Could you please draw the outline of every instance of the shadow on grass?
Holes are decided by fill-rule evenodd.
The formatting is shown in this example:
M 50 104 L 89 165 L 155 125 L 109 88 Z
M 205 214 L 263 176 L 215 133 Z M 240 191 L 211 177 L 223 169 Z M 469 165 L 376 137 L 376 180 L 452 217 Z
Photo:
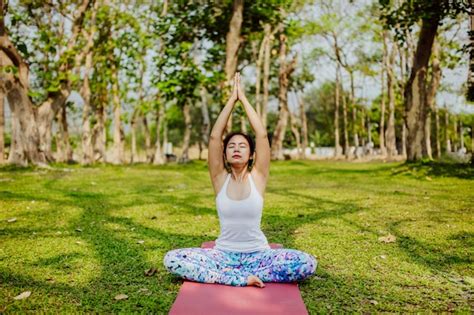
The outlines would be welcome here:
M 473 264 L 474 260 L 470 254 L 466 251 L 464 256 L 452 254 L 450 250 L 452 246 L 443 249 L 436 245 L 420 241 L 411 236 L 403 235 L 397 228 L 404 222 L 410 222 L 410 220 L 399 220 L 397 221 L 388 223 L 387 226 L 388 230 L 397 238 L 395 244 L 412 259 L 413 262 L 423 265 L 440 274 L 445 274 L 449 268 L 455 265 L 464 265 L 468 266 Z M 457 248 L 472 248 L 472 233 L 459 233 L 448 238 L 457 241 Z M 350 220 L 343 218 L 342 220 L 351 225 L 365 232 L 371 233 L 375 238 L 382 235 L 373 229 L 367 227 Z
M 0 274 L 3 284 L 17 288 L 20 293 L 22 288 L 31 288 L 43 290 L 46 295 L 57 295 L 69 297 L 81 302 L 80 310 L 85 311 L 140 311 L 144 309 L 140 301 L 147 301 L 151 308 L 147 306 L 146 309 L 156 311 L 156 307 L 165 301 L 167 302 L 162 311 L 166 311 L 166 307 L 171 305 L 172 297 L 166 293 L 170 286 L 162 281 L 158 282 L 156 277 L 145 277 L 143 272 L 154 265 L 159 270 L 158 275 L 168 280 L 168 284 L 178 283 L 181 281 L 164 271 L 161 259 L 150 265 L 145 255 L 146 247 L 116 231 L 104 227 L 102 223 L 118 223 L 129 229 L 134 228 L 136 234 L 161 240 L 167 244 L 166 248 L 160 248 L 160 258 L 167 250 L 187 244 L 199 244 L 207 239 L 203 237 L 197 237 L 180 234 L 167 233 L 156 229 L 147 228 L 135 223 L 131 219 L 114 217 L 109 214 L 110 211 L 131 206 L 139 206 L 141 202 L 119 205 L 111 203 L 107 196 L 101 194 L 73 192 L 55 189 L 53 185 L 47 185 L 53 192 L 62 192 L 63 196 L 70 197 L 68 201 L 46 198 L 25 194 L 9 194 L 8 197 L 14 200 L 43 200 L 51 203 L 51 208 L 69 206 L 81 207 L 83 211 L 80 217 L 69 222 L 69 230 L 73 231 L 78 226 L 83 226 L 83 231 L 78 236 L 94 247 L 100 267 L 100 272 L 85 286 L 49 283 L 45 279 L 41 280 L 35 279 L 12 270 L 1 270 Z M 114 295 L 126 292 L 130 297 L 130 301 L 137 300 L 139 304 L 127 303 L 121 303 L 113 300 Z M 38 266 L 50 266 L 60 262 L 61 257 L 57 256 L 52 258 L 38 260 L 34 264 Z M 6 232 L 10 236 L 25 233 L 29 235 L 37 229 L 30 230 L 26 229 L 17 230 L 13 227 L 7 227 Z M 152 292 L 158 293 L 150 296 L 139 296 L 135 291 L 144 286 L 150 288 Z M 9 306 L 14 306 L 13 299 Z
M 410 174 L 416 176 L 451 177 L 466 179 L 474 179 L 474 165 L 469 163 L 452 163 L 432 161 L 427 161 L 425 162 L 407 162 L 393 168 L 392 175 L 399 175 Z

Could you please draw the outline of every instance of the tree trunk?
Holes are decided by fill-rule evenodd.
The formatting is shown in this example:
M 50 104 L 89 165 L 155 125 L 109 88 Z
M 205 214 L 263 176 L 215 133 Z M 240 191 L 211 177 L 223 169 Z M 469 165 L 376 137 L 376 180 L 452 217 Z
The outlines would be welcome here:
M 189 99 L 184 106 L 183 110 L 185 125 L 185 129 L 183 143 L 183 148 L 182 155 L 180 158 L 180 162 L 183 163 L 187 163 L 189 160 L 189 148 L 192 128 L 191 119 L 190 108 Z
M 290 126 L 292 132 L 295 138 L 295 141 L 297 146 L 298 158 L 302 160 L 303 156 L 301 149 L 301 142 L 300 133 L 297 124 L 296 119 L 294 114 L 289 110 Z
M 156 128 L 156 134 L 155 151 L 153 159 L 153 164 L 156 165 L 161 165 L 165 164 L 165 161 L 163 151 L 166 148 L 162 148 L 161 141 L 161 131 L 163 123 L 165 113 L 164 108 L 165 104 L 161 104 L 159 110 L 157 111 Z
M 0 0 L 0 67 L 15 66 L 17 70 L 15 76 L 11 73 L 3 72 L 0 82 L 0 88 L 1 94 L 5 95 L 9 104 L 12 118 L 12 133 L 11 146 L 7 163 L 25 166 L 30 162 L 41 166 L 46 164 L 46 158 L 40 147 L 40 141 L 39 134 L 35 117 L 35 109 L 28 95 L 29 85 L 29 71 L 28 66 L 9 39 L 4 24 L 4 17 L 5 9 L 4 2 Z
M 361 120 L 360 118 L 361 129 L 363 132 L 362 131 L 361 134 L 361 145 L 364 147 L 366 145 L 365 138 L 363 134 L 365 131 L 365 114 L 364 107 L 362 107 L 361 110 Z
M 91 93 L 89 75 L 92 68 L 92 51 L 89 51 L 86 56 L 86 60 L 85 64 L 83 84 L 80 93 L 82 97 L 84 102 L 83 106 L 82 119 L 82 138 L 81 136 L 82 153 L 81 164 L 86 165 L 92 164 L 94 161 L 94 150 L 92 142 L 91 118 L 92 110 L 90 102 L 91 102 Z M 89 33 L 88 44 L 92 45 L 92 37 Z
M 425 139 L 424 144 L 424 148 L 423 152 L 429 159 L 433 159 L 432 155 L 431 138 L 431 115 L 434 110 L 436 98 L 437 91 L 440 84 L 441 76 L 441 70 L 439 56 L 439 45 L 436 40 L 433 44 L 431 72 L 431 79 L 427 89 L 425 109 L 426 108 L 425 128 L 424 135 Z
M 58 113 L 63 106 L 65 106 L 65 101 L 69 96 L 70 92 L 68 88 L 62 87 L 60 91 L 56 93 L 50 95 L 46 101 L 41 104 L 37 111 L 37 117 L 38 127 L 40 138 L 40 143 L 41 149 L 44 153 L 48 161 L 50 162 L 54 161 L 51 148 L 52 138 L 52 129 L 54 118 L 57 117 Z
M 439 111 L 437 106 L 434 107 L 435 115 L 435 129 L 436 135 L 435 133 L 436 139 L 436 155 L 437 159 L 440 159 L 441 157 L 441 151 L 440 132 Z
M 266 43 L 269 39 L 266 35 L 270 33 L 270 25 L 265 23 L 264 28 L 264 33 L 263 38 L 260 45 L 256 62 L 256 95 L 255 93 L 256 101 L 256 110 L 258 115 L 262 120 L 262 114 L 261 93 L 261 81 L 262 67 L 264 56 L 265 51 Z
M 354 145 L 356 149 L 359 147 L 359 139 L 357 130 L 356 126 L 357 124 L 356 119 L 357 121 L 357 108 L 355 102 L 355 88 L 354 75 L 354 71 L 351 69 L 350 73 L 349 71 L 350 77 L 351 87 L 350 102 L 350 106 L 352 109 L 352 127 L 353 139 Z
M 138 156 L 137 152 L 136 139 L 137 119 L 139 115 L 139 109 L 137 108 L 136 107 L 132 115 L 131 122 L 130 133 L 131 131 L 131 156 L 130 163 L 132 164 L 138 161 Z
M 453 138 L 452 140 L 453 150 L 454 148 L 453 152 L 458 152 L 458 146 L 457 135 L 458 125 L 457 118 L 454 114 L 453 134 Z
M 342 83 L 341 83 L 340 87 L 342 99 L 343 111 L 343 125 L 344 145 L 344 154 L 347 159 L 350 158 L 349 145 L 350 147 L 348 132 L 348 128 L 347 107 L 347 102 Z M 342 78 L 342 74 L 340 77 Z
M 336 70 L 335 94 L 335 112 L 334 123 L 335 151 L 335 158 L 340 158 L 342 149 L 340 145 L 339 124 L 339 116 L 340 86 L 340 65 L 341 64 L 337 63 Z
M 296 62 L 296 58 L 293 59 L 291 63 L 287 65 L 286 58 L 286 35 L 280 33 L 280 50 L 279 59 L 280 63 L 279 76 L 279 92 L 278 96 L 279 100 L 279 118 L 272 137 L 271 153 L 272 159 L 277 159 L 281 160 L 284 158 L 283 153 L 283 142 L 287 126 L 289 113 L 288 108 L 288 77 L 294 69 Z
M 300 112 L 300 116 L 302 127 L 302 158 L 306 160 L 306 149 L 308 146 L 308 136 L 307 123 L 307 119 L 304 104 L 302 97 L 299 97 L 297 93 L 297 95 Z
M 474 165 L 474 121 L 471 125 L 471 164 Z
M 226 91 L 230 92 L 229 91 L 230 86 L 231 82 L 236 70 L 238 62 L 238 51 L 242 40 L 240 35 L 241 31 L 241 27 L 243 19 L 243 0 L 233 0 L 233 10 L 232 15 L 229 26 L 229 30 L 226 36 L 226 59 L 225 64 L 226 86 Z M 231 116 L 226 127 L 229 133 L 232 129 L 232 115 Z M 226 93 L 226 99 L 229 95 L 229 93 Z
M 470 13 L 469 17 L 470 21 L 469 43 L 469 67 L 467 87 L 467 94 L 466 99 L 470 102 L 474 102 L 474 14 L 472 9 L 474 6 L 474 0 L 469 0 L 471 9 L 470 8 Z M 473 162 L 474 160 L 474 153 L 473 155 Z
M 92 140 L 94 151 L 94 161 L 101 161 L 105 164 L 107 162 L 106 149 L 106 138 L 107 136 L 105 130 L 106 118 L 107 120 L 106 114 L 105 103 L 102 101 L 95 109 L 95 114 L 97 121 L 92 131 Z M 106 95 L 102 97 L 106 99 Z
M 165 157 L 166 155 L 167 154 L 172 154 L 172 151 L 169 151 L 168 148 L 168 124 L 166 118 L 165 114 L 164 116 L 164 110 L 162 115 L 164 120 L 163 123 L 163 144 L 162 146 L 164 151 Z
M 410 77 L 405 87 L 404 95 L 405 109 L 405 117 L 407 129 L 407 160 L 414 161 L 423 158 L 423 152 L 424 126 L 426 114 L 425 106 L 426 104 L 426 76 L 427 68 L 431 53 L 433 42 L 436 35 L 440 18 L 439 0 L 435 0 L 433 4 L 436 10 L 432 10 L 437 13 L 423 19 L 418 43 L 413 62 L 413 66 L 411 72 Z
M 201 111 L 203 122 L 201 129 L 202 141 L 207 148 L 209 142 L 210 128 L 211 127 L 210 123 L 210 119 L 207 101 L 207 92 L 204 86 L 202 86 L 200 90 L 201 102 Z
M 445 133 L 446 149 L 446 153 L 448 153 L 452 152 L 451 143 L 451 141 L 449 135 L 449 113 L 447 109 L 446 108 L 445 117 Z
M 124 161 L 124 135 L 122 127 L 121 116 L 121 104 L 119 92 L 118 71 L 117 67 L 114 62 L 112 65 L 112 87 L 113 109 L 113 121 L 114 125 L 113 132 L 113 147 L 112 164 L 122 164 Z
M 265 29 L 265 36 L 267 37 L 267 41 L 265 42 L 264 53 L 263 77 L 263 95 L 261 115 L 263 125 L 266 131 L 267 129 L 267 115 L 268 107 L 269 91 L 270 69 L 271 57 L 271 53 L 273 33 L 280 28 L 278 26 L 272 33 L 270 27 Z
M 208 148 L 209 141 L 210 127 L 210 118 L 208 109 L 207 98 L 207 93 L 206 88 L 202 85 L 200 89 L 200 93 L 201 99 L 200 106 L 202 118 L 202 123 L 200 133 L 201 131 L 201 137 L 198 142 L 199 146 L 199 160 L 202 160 L 202 153 L 205 148 Z
M 402 155 L 406 160 L 407 156 L 407 145 L 406 141 L 407 137 L 407 129 L 405 123 L 403 123 L 402 126 Z
M 15 117 L 15 122 L 12 121 L 12 139 L 13 149 L 10 150 L 10 154 L 7 163 L 25 166 L 30 162 L 37 165 L 45 165 L 47 160 L 44 154 L 40 149 L 40 139 L 35 117 L 34 107 L 22 86 L 18 83 L 14 83 L 11 88 L 8 89 L 7 98 L 11 112 Z M 9 79 L 6 84 L 11 83 Z
M 394 73 L 396 50 L 395 44 L 392 44 L 392 48 L 390 53 L 387 59 L 386 58 L 387 88 L 389 111 L 387 126 L 385 131 L 386 149 L 388 157 L 389 159 L 397 155 L 397 150 L 395 128 L 395 83 L 396 79 Z
M 5 149 L 4 136 L 4 128 L 5 124 L 4 113 L 4 101 L 5 97 L 3 92 L 4 91 L 0 90 L 0 164 L 6 163 L 5 162 L 5 155 L 4 147 Z
M 149 128 L 148 123 L 148 119 L 146 113 L 143 113 L 142 119 L 144 136 L 145 140 L 145 146 L 146 162 L 150 164 L 153 160 L 153 155 L 151 145 L 151 137 Z
M 387 155 L 387 150 L 385 144 L 385 74 L 387 71 L 387 64 L 388 64 L 387 60 L 388 56 L 387 51 L 387 39 L 388 31 L 384 30 L 383 33 L 383 55 L 382 60 L 381 83 L 381 113 L 379 127 L 379 140 L 381 153 L 382 157 Z
M 64 163 L 68 163 L 73 161 L 72 151 L 69 139 L 68 127 L 67 118 L 67 108 L 64 106 L 59 109 L 57 116 L 58 130 L 57 134 L 56 141 L 57 152 L 56 161 Z

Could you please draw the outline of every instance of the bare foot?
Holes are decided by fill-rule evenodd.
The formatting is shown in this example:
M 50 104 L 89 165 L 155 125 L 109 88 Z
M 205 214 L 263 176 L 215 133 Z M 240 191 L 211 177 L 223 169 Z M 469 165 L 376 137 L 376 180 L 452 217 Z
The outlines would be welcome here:
M 251 275 L 249 276 L 248 277 L 248 281 L 247 285 L 251 286 L 252 285 L 262 288 L 265 287 L 263 281 L 256 276 L 252 275 Z

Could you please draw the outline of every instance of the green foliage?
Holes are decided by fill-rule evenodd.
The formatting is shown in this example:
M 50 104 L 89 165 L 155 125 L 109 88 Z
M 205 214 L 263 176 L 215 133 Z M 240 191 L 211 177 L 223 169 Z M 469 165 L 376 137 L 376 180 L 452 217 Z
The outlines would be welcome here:
M 468 1 L 434 0 L 409 0 L 411 1 L 403 0 L 399 6 L 395 5 L 393 0 L 379 0 L 380 7 L 382 11 L 381 18 L 387 28 L 395 29 L 396 33 L 397 39 L 402 42 L 404 41 L 406 33 L 412 30 L 413 27 L 422 19 L 429 19 L 435 16 L 440 17 L 440 21 L 447 17 L 455 18 L 460 14 L 468 14 L 470 5 Z

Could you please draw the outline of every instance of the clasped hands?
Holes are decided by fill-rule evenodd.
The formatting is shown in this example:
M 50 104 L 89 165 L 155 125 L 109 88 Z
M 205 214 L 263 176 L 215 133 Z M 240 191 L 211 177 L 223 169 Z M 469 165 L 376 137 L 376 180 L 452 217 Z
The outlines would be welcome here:
M 241 100 L 241 101 L 246 100 L 246 97 L 240 83 L 240 79 L 241 77 L 239 72 L 236 72 L 234 76 L 233 88 L 231 98 L 234 102 Z

